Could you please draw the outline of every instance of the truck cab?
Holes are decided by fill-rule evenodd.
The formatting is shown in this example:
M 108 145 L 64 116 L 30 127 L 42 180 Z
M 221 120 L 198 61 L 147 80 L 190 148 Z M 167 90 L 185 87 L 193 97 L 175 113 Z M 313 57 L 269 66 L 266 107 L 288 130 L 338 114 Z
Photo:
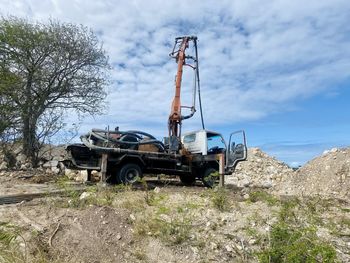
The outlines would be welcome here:
M 204 130 L 197 131 L 186 133 L 181 137 L 181 141 L 185 150 L 196 157 L 195 159 L 200 160 L 201 172 L 202 180 L 208 180 L 205 176 L 210 176 L 209 171 L 218 172 L 219 164 L 219 158 L 220 154 L 224 158 L 223 169 L 224 174 L 230 174 L 234 172 L 235 168 L 239 162 L 246 160 L 247 156 L 246 136 L 244 131 L 237 131 L 231 133 L 227 143 L 221 134 L 213 131 Z

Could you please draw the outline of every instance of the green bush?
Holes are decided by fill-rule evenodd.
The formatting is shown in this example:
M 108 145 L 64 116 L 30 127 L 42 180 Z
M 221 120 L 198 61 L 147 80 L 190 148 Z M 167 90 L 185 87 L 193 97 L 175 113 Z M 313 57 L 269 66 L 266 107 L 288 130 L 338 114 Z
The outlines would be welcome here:
M 212 204 L 215 208 L 222 212 L 227 211 L 230 209 L 230 204 L 229 200 L 228 191 L 227 190 L 223 188 L 218 187 L 212 190 L 209 190 Z
M 316 262 L 336 262 L 336 251 L 332 246 L 320 240 L 319 239 L 316 234 L 316 229 L 311 227 L 302 227 L 298 228 L 294 226 L 289 225 L 280 222 L 273 226 L 270 232 L 269 245 L 265 250 L 258 254 L 259 261 L 263 263 L 274 262 L 278 263 L 283 262 L 307 263 Z

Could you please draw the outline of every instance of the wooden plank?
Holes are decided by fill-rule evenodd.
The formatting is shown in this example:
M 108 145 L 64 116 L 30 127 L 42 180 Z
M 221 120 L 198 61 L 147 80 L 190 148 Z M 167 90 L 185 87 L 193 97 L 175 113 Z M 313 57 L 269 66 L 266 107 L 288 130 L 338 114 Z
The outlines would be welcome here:
M 101 182 L 106 182 L 106 178 L 107 166 L 108 154 L 104 153 L 103 155 L 102 153 L 101 164 Z
M 225 168 L 225 164 L 224 159 L 225 161 L 224 154 L 219 154 L 219 177 L 220 175 L 219 180 L 219 185 L 220 187 L 224 187 L 224 178 Z

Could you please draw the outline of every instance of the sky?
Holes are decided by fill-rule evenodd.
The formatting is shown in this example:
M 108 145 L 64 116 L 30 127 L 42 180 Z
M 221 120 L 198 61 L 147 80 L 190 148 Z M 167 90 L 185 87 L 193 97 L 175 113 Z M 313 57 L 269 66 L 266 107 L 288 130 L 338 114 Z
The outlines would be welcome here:
M 349 0 L 269 1 L 247 0 L 210 1 L 196 0 L 189 1 L 95 0 L 0 0 L 0 15 L 5 16 L 12 15 L 43 22 L 53 19 L 87 26 L 95 32 L 109 56 L 112 65 L 110 85 L 108 91 L 106 112 L 98 116 L 86 116 L 80 121 L 79 132 L 84 133 L 91 129 L 119 126 L 121 130 L 133 129 L 146 131 L 160 138 L 167 135 L 167 121 L 174 92 L 174 80 L 177 68 L 174 60 L 169 57 L 175 37 L 185 35 L 194 35 L 198 37 L 201 89 L 204 119 L 207 129 L 220 132 L 227 138 L 231 131 L 245 129 L 249 147 L 258 147 L 292 166 L 301 165 L 330 148 L 350 145 L 350 47 L 350 4 Z M 192 76 L 186 71 L 184 77 L 182 93 L 182 100 L 185 104 L 191 100 Z M 194 117 L 183 122 L 183 131 L 201 129 L 199 111 Z M 67 123 L 77 122 L 76 117 L 69 115 L 66 119 Z

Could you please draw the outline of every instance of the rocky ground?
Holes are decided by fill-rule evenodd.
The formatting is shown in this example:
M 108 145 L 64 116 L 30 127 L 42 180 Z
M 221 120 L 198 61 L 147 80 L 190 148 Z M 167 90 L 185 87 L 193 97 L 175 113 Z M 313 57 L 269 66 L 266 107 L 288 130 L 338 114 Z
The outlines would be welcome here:
M 194 187 L 185 187 L 177 180 L 164 177 L 160 179 L 149 178 L 135 187 L 90 185 L 83 191 L 76 191 L 72 181 L 84 181 L 85 173 L 76 174 L 69 170 L 64 171 L 70 177 L 59 175 L 55 168 L 64 173 L 56 157 L 46 158 L 46 168 L 35 170 L 23 166 L 21 171 L 0 170 L 0 195 L 27 192 L 43 192 L 59 188 L 66 193 L 62 196 L 50 196 L 14 205 L 0 205 L 0 262 L 307 262 L 350 262 L 350 205 L 348 192 L 350 177 L 350 149 L 333 149 L 314 159 L 296 171 L 256 148 L 251 148 L 247 162 L 240 163 L 235 174 L 226 178 L 227 189 L 206 189 L 199 181 Z

